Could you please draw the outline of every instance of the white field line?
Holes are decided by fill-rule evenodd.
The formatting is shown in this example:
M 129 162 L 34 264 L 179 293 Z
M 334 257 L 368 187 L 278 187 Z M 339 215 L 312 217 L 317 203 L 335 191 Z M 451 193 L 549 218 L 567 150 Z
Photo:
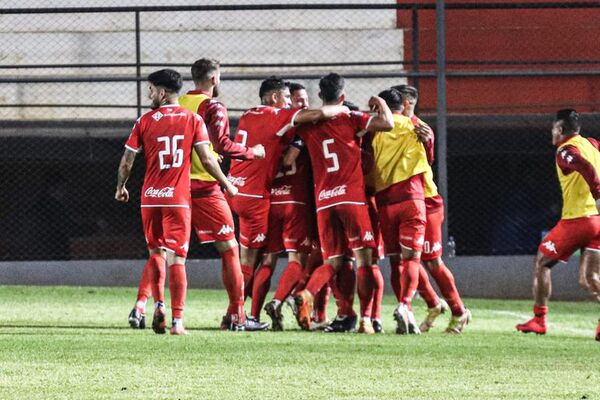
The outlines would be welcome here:
M 549 330 L 566 332 L 574 334 L 581 336 L 589 336 L 595 332 L 589 330 L 571 327 L 563 324 L 557 323 L 548 323 Z M 532 318 L 532 315 L 523 313 L 501 310 L 488 310 L 493 314 L 501 316 L 506 316 L 513 317 L 519 321 L 524 322 Z

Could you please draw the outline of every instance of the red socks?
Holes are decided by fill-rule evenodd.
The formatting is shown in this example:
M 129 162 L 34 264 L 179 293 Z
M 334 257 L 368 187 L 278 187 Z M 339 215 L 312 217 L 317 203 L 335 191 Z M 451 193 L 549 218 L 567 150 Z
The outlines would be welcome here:
M 412 259 L 402 260 L 401 265 L 401 279 L 400 302 L 406 304 L 410 308 L 412 300 L 416 292 L 419 282 L 419 269 L 421 265 L 418 258 L 414 258 Z
M 182 319 L 186 297 L 187 287 L 187 280 L 185 268 L 184 264 L 174 264 L 169 267 L 169 285 L 171 300 L 172 317 L 175 319 Z
M 438 296 L 431 284 L 426 270 L 421 264 L 419 270 L 418 292 L 425 302 L 428 308 L 432 308 L 437 306 L 440 301 Z
M 254 317 L 259 318 L 261 310 L 270 287 L 272 275 L 275 267 L 270 265 L 264 264 L 257 269 L 254 279 L 252 290 L 252 298 L 251 311 L 250 315 Z
M 354 295 L 356 288 L 356 274 L 354 270 L 352 262 L 345 262 L 336 275 L 335 284 L 331 285 L 336 301 L 338 308 L 337 314 L 340 315 L 354 316 L 355 314 L 353 307 Z
M 335 272 L 332 266 L 328 264 L 324 264 L 316 269 L 311 276 L 307 284 L 306 289 L 312 294 L 314 299 L 314 297 L 319 291 L 329 280 L 335 273 Z
M 373 273 L 374 281 L 373 302 L 371 314 L 371 317 L 375 319 L 381 319 L 381 309 L 382 301 L 384 293 L 384 279 L 380 269 L 378 265 L 373 265 L 372 269 Z
M 153 274 L 152 270 L 154 267 L 154 261 L 150 257 L 145 264 L 140 280 L 138 289 L 137 298 L 136 302 L 146 303 L 148 298 L 152 295 L 152 278 Z
M 327 320 L 326 311 L 327 307 L 331 290 L 328 284 L 326 283 L 314 298 L 314 305 L 313 309 L 315 317 L 317 322 L 321 322 Z
M 373 303 L 373 295 L 374 283 L 375 283 L 371 266 L 362 266 L 357 269 L 357 273 L 358 293 L 360 305 L 360 316 L 363 318 L 371 318 L 371 311 Z
M 464 305 L 455 284 L 455 281 L 452 273 L 440 259 L 439 265 L 431 269 L 430 273 L 437 283 L 443 296 L 449 305 L 453 315 L 458 316 L 462 315 L 465 311 Z
M 239 248 L 236 246 L 221 253 L 222 261 L 222 275 L 223 283 L 229 296 L 229 305 L 227 311 L 227 315 L 235 315 L 242 316 L 244 313 L 243 307 L 244 303 L 244 279 L 239 260 Z
M 390 267 L 391 271 L 390 278 L 392 288 L 398 302 L 402 301 L 401 300 L 401 262 L 395 263 L 390 263 Z
M 304 273 L 301 264 L 295 261 L 290 261 L 282 274 L 275 294 L 273 298 L 280 301 L 284 301 L 284 299 L 292 293 L 292 291 L 296 286 L 304 277 Z
M 241 270 L 243 275 L 244 287 L 244 297 L 246 298 L 251 295 L 252 291 L 252 288 L 251 283 L 254 273 L 254 268 L 253 266 L 245 265 L 241 264 Z
M 155 303 L 160 301 L 164 303 L 164 289 L 166 277 L 166 260 L 159 254 L 155 254 L 150 257 L 148 263 L 151 263 L 150 272 L 151 270 L 150 277 L 152 291 L 152 295 Z

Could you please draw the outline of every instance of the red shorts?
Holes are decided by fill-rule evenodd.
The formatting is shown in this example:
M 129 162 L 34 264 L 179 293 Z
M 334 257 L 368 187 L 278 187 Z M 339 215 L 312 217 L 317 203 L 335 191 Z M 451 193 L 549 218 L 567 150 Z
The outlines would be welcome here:
M 268 241 L 265 252 L 270 253 L 278 253 L 282 251 L 295 252 L 299 252 L 309 254 L 311 250 L 312 241 L 310 237 L 312 230 L 312 211 L 306 204 L 290 203 L 282 204 L 271 204 L 269 214 L 269 223 Z
M 326 208 L 317 212 L 317 219 L 319 231 L 319 236 L 324 256 L 324 258 L 332 258 L 341 256 L 345 254 L 348 247 L 354 250 L 365 248 L 376 248 L 373 231 L 370 225 L 368 210 L 367 205 L 347 204 L 341 204 Z
M 205 197 L 192 198 L 192 225 L 200 243 L 208 243 L 218 241 L 227 241 L 235 238 L 234 225 L 232 214 L 223 193 L 216 193 Z
M 177 256 L 186 257 L 188 251 L 191 228 L 191 210 L 188 208 L 174 207 L 142 207 L 141 210 L 143 229 L 147 244 L 149 249 L 155 249 L 160 248 L 174 252 Z
M 265 246 L 267 242 L 268 224 L 270 201 L 268 198 L 257 198 L 239 195 L 232 197 L 226 196 L 232 211 L 236 213 L 239 218 L 240 240 L 240 244 L 248 248 L 255 249 L 259 249 Z
M 594 250 L 600 250 L 600 216 L 597 215 L 593 216 L 571 219 L 561 219 L 542 241 L 538 249 L 544 256 L 553 260 L 557 260 L 567 262 L 569 258 L 576 250 L 586 248 Z
M 373 255 L 374 263 L 376 259 L 384 259 L 385 255 L 382 236 L 379 221 L 378 212 L 375 197 L 373 196 L 367 197 L 367 202 L 369 213 L 370 222 L 373 229 L 376 246 Z
M 379 209 L 379 215 L 386 256 L 401 254 L 401 246 L 417 251 L 422 251 L 425 231 L 426 217 L 425 204 L 423 200 L 408 200 L 397 203 L 383 205 Z
M 443 252 L 442 237 L 442 225 L 444 221 L 444 208 L 442 207 L 432 212 L 426 212 L 426 223 L 423 247 L 423 251 L 421 257 L 421 261 L 431 261 L 440 258 Z

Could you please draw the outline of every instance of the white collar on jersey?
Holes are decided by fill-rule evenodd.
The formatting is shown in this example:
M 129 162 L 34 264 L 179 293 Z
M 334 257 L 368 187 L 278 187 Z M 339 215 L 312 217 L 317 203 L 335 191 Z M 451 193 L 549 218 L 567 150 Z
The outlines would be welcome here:
M 167 107 L 175 107 L 179 106 L 179 103 L 173 103 L 175 104 L 170 104 L 162 105 L 158 108 Z

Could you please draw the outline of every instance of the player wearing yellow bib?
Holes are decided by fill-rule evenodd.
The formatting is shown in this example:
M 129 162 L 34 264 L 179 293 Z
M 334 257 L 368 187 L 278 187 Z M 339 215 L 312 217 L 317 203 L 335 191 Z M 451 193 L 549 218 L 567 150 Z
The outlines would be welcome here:
M 561 220 L 540 243 L 534 265 L 533 293 L 535 302 L 533 309 L 535 317 L 515 328 L 524 333 L 533 332 L 545 335 L 547 328 L 546 323 L 547 305 L 551 292 L 551 268 L 560 261 L 565 262 L 578 249 L 582 250 L 580 261 L 579 280 L 581 286 L 597 297 L 600 290 L 600 281 L 597 274 L 600 263 L 600 151 L 600 144 L 597 140 L 580 136 L 581 123 L 577 111 L 570 109 L 564 109 L 557 112 L 552 128 L 552 142 L 557 147 L 556 158 L 556 168 L 563 196 L 563 204 Z M 600 340 L 600 322 L 596 332 L 596 340 Z

